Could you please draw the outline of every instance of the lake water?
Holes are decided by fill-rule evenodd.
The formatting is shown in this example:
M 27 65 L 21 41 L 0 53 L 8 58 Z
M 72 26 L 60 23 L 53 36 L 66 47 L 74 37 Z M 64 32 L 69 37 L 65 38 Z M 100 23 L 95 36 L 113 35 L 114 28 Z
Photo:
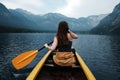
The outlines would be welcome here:
M 120 36 L 101 35 L 83 35 L 79 34 L 79 38 L 73 41 L 73 46 L 76 50 L 81 56 L 84 60 L 93 73 L 97 79 L 98 80 L 120 80 Z M 0 80 L 25 80 L 26 77 L 30 72 L 33 68 L 43 56 L 48 50 L 46 49 L 41 50 L 37 56 L 33 61 L 33 62 L 26 67 L 18 71 L 15 70 L 12 65 L 11 62 L 12 59 L 23 52 L 35 49 L 39 49 L 39 48 L 43 47 L 44 43 L 48 43 L 52 41 L 55 34 L 53 33 L 11 33 L 7 34 L 0 34 Z

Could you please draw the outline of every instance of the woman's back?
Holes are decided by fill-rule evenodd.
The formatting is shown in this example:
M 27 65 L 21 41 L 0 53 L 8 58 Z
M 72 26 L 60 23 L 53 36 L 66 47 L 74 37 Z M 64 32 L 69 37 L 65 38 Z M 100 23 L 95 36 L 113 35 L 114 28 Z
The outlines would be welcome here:
M 71 49 L 72 43 L 72 39 L 75 39 L 79 37 L 74 33 L 71 31 L 70 30 L 67 22 L 63 21 L 59 23 L 58 30 L 55 37 L 54 36 L 54 40 L 52 46 L 47 46 L 49 45 L 45 44 L 45 47 L 51 50 L 59 49 L 59 51 L 70 51 Z
M 72 41 L 69 41 L 68 44 L 59 46 L 56 47 L 57 52 L 58 51 L 62 51 L 60 52 L 64 51 L 68 51 L 67 52 L 71 51 Z

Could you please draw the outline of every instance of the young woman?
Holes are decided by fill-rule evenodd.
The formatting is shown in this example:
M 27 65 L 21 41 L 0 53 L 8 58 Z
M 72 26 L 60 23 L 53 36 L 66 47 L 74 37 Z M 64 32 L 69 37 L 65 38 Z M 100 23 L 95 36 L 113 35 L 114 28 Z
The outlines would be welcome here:
M 53 42 L 51 46 L 48 46 L 48 44 L 43 45 L 50 50 L 54 51 L 52 50 L 64 51 L 68 51 L 66 52 L 71 51 L 72 41 L 73 39 L 77 39 L 78 37 L 78 35 L 74 33 L 70 30 L 67 22 L 65 21 L 61 21 L 58 26 L 58 30 L 55 37 L 54 38 Z
M 55 65 L 60 66 L 74 66 L 76 61 L 75 57 L 73 53 L 75 53 L 75 50 L 73 49 L 71 49 L 72 44 L 72 40 L 75 39 L 79 38 L 78 37 L 77 34 L 76 34 L 71 31 L 70 30 L 68 26 L 68 23 L 64 21 L 61 21 L 59 24 L 57 33 L 55 37 L 54 36 L 54 40 L 51 46 L 48 46 L 48 44 L 43 45 L 50 50 L 54 51 L 55 49 L 57 51 L 55 55 L 53 55 L 53 60 L 55 64 Z

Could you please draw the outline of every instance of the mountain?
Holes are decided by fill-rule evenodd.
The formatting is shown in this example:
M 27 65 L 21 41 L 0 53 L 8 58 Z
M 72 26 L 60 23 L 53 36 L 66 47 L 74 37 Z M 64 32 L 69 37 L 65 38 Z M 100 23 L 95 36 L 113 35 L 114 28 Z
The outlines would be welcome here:
M 102 20 L 100 22 L 95 28 L 91 30 L 92 33 L 103 34 L 120 34 L 120 2 L 119 4 L 115 6 L 114 10 L 111 12 L 113 13 L 111 13 Z
M 9 14 L 9 12 L 7 8 L 1 3 L 0 4 L 0 16 L 3 15 L 8 16 Z
M 86 17 L 88 18 L 88 24 L 91 24 L 92 27 L 94 27 L 98 25 L 100 21 L 101 20 L 109 14 L 102 14 L 98 15 L 94 15 Z
M 4 5 L 0 3 L 0 32 L 10 32 L 8 31 L 13 32 L 16 30 L 19 31 L 23 29 L 23 30 L 27 30 L 28 29 L 32 30 L 34 28 L 30 28 L 33 26 L 30 26 L 34 24 L 34 25 L 36 24 L 26 18 L 21 14 L 14 12 L 14 10 L 8 10 Z
M 88 26 L 87 29 L 88 30 L 90 30 L 96 26 L 97 26 L 98 23 L 99 25 L 100 20 L 102 20 L 105 16 L 106 18 L 107 14 L 102 14 L 100 15 L 92 15 L 85 18 L 86 17 L 79 18 L 79 20 L 78 20 L 80 25 L 84 26 L 84 27 Z
M 35 15 L 30 12 L 26 11 L 28 10 L 19 9 L 21 8 L 15 9 L 7 9 L 1 2 L 0 4 L 0 32 L 27 32 L 25 31 L 30 32 L 28 31 L 33 32 L 49 31 L 53 31 L 55 32 L 57 30 L 58 24 L 60 21 L 64 21 L 63 20 L 68 22 L 70 27 L 70 29 L 74 30 L 75 31 L 81 32 L 82 31 L 88 31 L 90 30 L 98 24 L 100 20 L 104 18 L 107 15 L 95 15 L 86 17 L 78 18 L 79 19 L 67 17 L 61 14 L 57 13 L 50 13 L 42 15 Z

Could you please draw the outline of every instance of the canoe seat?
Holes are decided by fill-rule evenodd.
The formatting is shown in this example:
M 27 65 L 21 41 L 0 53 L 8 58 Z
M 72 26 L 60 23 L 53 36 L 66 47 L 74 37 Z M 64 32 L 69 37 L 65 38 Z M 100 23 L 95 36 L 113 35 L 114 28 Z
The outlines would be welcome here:
M 52 67 L 56 67 L 55 66 L 54 64 L 44 64 L 44 66 Z M 72 66 L 72 68 L 80 68 L 80 66 L 78 65 L 74 65 L 76 66 Z M 61 67 L 61 66 L 60 65 L 60 67 Z

